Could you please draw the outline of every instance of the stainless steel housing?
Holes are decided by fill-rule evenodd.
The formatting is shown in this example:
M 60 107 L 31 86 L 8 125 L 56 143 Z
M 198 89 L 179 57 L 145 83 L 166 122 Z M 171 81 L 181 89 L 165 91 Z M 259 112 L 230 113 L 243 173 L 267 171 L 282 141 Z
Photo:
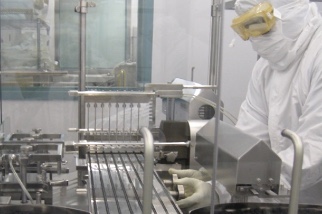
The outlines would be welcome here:
M 281 167 L 281 160 L 276 153 L 275 154 L 265 142 L 245 133 L 234 127 L 224 122 L 220 122 L 218 133 L 218 151 L 217 174 L 217 180 L 223 184 L 232 195 L 236 195 L 246 189 L 252 189 L 259 192 L 260 187 L 266 190 L 271 190 L 277 194 L 279 187 Z M 212 169 L 214 138 L 213 134 L 215 129 L 215 120 L 211 119 L 197 134 L 196 155 L 197 161 L 201 165 L 210 170 Z

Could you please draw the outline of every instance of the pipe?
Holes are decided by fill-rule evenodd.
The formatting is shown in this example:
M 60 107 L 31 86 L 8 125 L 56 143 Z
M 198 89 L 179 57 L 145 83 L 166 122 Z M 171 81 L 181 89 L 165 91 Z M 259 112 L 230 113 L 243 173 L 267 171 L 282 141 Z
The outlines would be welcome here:
M 85 0 L 80 0 L 80 64 L 79 85 L 79 91 L 85 91 L 86 75 L 86 21 L 87 5 Z M 82 96 L 80 97 L 79 98 L 79 111 L 78 109 L 79 122 L 78 127 L 81 128 L 85 128 L 85 104 L 84 97 Z M 82 135 L 79 135 L 79 138 L 82 139 Z
M 285 137 L 289 138 L 292 142 L 294 147 L 294 158 L 292 174 L 291 189 L 289 208 L 288 214 L 291 214 L 298 213 L 299 194 L 300 190 L 301 181 L 302 175 L 303 154 L 304 152 L 303 145 L 299 136 L 295 133 L 290 130 L 286 129 L 284 129 L 281 134 Z
M 153 173 L 154 153 L 153 136 L 149 129 L 145 127 L 140 128 L 140 133 L 143 137 L 144 142 L 145 146 L 144 153 L 144 176 L 143 197 L 143 214 L 151 214 L 152 206 L 152 197 L 153 177 Z
M 21 181 L 24 187 L 25 186 L 27 185 L 27 164 L 25 163 L 22 162 L 24 161 L 20 161 L 20 175 Z M 22 203 L 27 203 L 27 198 L 25 193 L 23 190 L 22 195 Z
M 36 42 L 37 46 L 37 70 L 40 71 L 41 69 L 41 36 L 40 31 L 41 25 L 40 18 L 37 18 L 37 44 Z
M 209 81 L 209 85 L 214 85 L 218 84 L 220 78 L 219 76 L 219 72 L 221 69 L 222 44 L 223 24 L 223 11 L 224 9 L 223 4 L 224 6 L 223 0 L 213 0 L 212 9 L 211 7 L 212 23 L 211 42 L 210 63 Z
M 115 143 L 97 142 L 81 142 L 73 144 L 76 145 L 83 145 L 94 146 L 98 145 L 109 146 L 109 145 L 116 146 L 140 146 L 145 144 L 140 142 L 136 143 L 127 142 L 125 145 L 122 141 L 122 143 Z M 156 142 L 155 141 L 154 146 L 173 146 L 175 147 L 180 146 L 187 147 L 187 149 L 190 145 L 190 143 L 189 141 L 187 142 Z
M 30 201 L 32 205 L 33 204 L 34 204 L 33 200 L 31 196 L 26 188 L 20 179 L 13 166 L 12 161 L 15 157 L 15 155 L 13 155 L 9 157 L 9 163 L 11 170 L 17 181 L 21 187 L 23 191 Z
M 217 86 L 217 89 L 215 90 L 216 96 L 215 100 L 216 104 L 215 115 L 216 113 L 215 122 L 214 139 L 213 158 L 213 162 L 212 183 L 215 184 L 216 182 L 217 167 L 218 151 L 218 141 L 217 143 L 218 136 L 219 122 L 220 116 L 221 86 L 221 81 L 222 59 L 222 46 L 223 30 L 224 8 L 224 0 L 213 0 L 212 8 L 211 12 L 212 18 L 212 26 L 211 47 L 210 66 L 209 85 Z M 214 187 L 211 194 L 211 208 L 210 213 L 215 213 L 216 198 L 217 196 Z

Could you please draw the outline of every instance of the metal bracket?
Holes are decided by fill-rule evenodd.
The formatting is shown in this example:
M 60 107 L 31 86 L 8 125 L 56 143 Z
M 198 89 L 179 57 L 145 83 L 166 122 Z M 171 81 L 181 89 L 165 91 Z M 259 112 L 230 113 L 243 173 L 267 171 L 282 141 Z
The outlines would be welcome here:
M 90 7 L 96 7 L 96 3 L 94 2 L 86 2 L 85 0 L 81 0 L 79 5 L 75 7 L 75 12 L 82 13 L 87 13 L 87 8 Z

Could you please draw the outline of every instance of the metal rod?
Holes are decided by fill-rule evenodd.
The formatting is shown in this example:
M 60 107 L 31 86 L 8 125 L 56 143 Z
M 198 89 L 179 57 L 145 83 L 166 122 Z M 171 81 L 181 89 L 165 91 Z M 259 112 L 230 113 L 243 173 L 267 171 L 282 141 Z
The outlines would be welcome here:
M 41 36 L 40 31 L 41 25 L 40 18 L 37 18 L 37 24 L 36 22 L 37 28 L 37 70 L 39 70 L 40 72 L 41 68 Z
M 140 108 L 141 106 L 139 102 L 137 105 L 138 110 L 138 114 L 137 127 L 137 133 L 141 132 L 140 131 L 139 128 L 140 130 Z M 139 139 L 140 138 L 137 138 L 137 142 Z
M 125 6 L 125 26 L 126 26 L 125 31 L 125 45 L 124 50 L 125 48 L 124 55 L 124 59 L 128 59 L 132 60 L 134 58 L 130 57 L 132 56 L 131 51 L 131 19 L 132 9 L 131 11 L 132 6 L 132 2 L 131 0 L 127 0 Z
M 215 89 L 218 87 L 215 85 L 183 85 L 183 89 Z
M 124 97 L 128 97 L 129 95 L 132 97 L 147 97 L 147 102 L 149 102 L 150 97 L 154 96 L 155 94 L 155 92 L 145 92 L 131 91 L 129 94 L 129 91 L 79 91 L 71 90 L 68 92 L 70 96 L 107 96 Z
M 155 194 L 155 195 L 158 199 L 165 212 L 168 214 L 168 211 L 159 194 L 159 193 L 154 186 L 152 188 Z M 137 161 L 144 172 L 146 171 L 145 166 L 145 165 L 143 166 L 138 157 L 137 154 L 134 153 L 135 158 L 136 156 Z M 143 201 L 144 203 L 144 200 Z
M 133 191 L 138 202 L 139 206 L 142 212 L 143 208 L 143 206 L 139 196 L 133 183 L 130 175 L 123 159 L 121 154 L 119 152 L 120 159 L 122 163 L 124 170 L 125 171 L 130 184 L 132 188 L 131 188 Z M 133 170 L 135 170 L 134 168 Z
M 80 0 L 80 68 L 79 81 L 79 85 L 78 90 L 81 91 L 85 91 L 86 77 L 86 21 L 87 5 L 86 1 L 82 0 Z M 78 113 L 79 115 L 79 119 L 78 124 L 79 122 L 79 128 L 85 128 L 85 106 L 84 97 L 79 97 L 79 109 Z M 82 139 L 82 137 L 80 134 L 79 138 Z
M 108 108 L 109 109 L 108 114 L 108 125 L 109 123 L 108 128 L 109 142 L 111 139 L 111 105 L 112 107 L 111 103 L 109 103 Z
M 4 134 L 4 126 L 3 122 L 2 109 L 2 88 L 3 90 L 2 83 L 2 76 L 0 73 L 0 120 L 1 130 Z M 0 70 L 1 74 L 3 72 L 2 69 L 2 57 L 0 53 Z M 0 29 L 2 32 L 2 20 L 3 20 L 1 17 L 0 22 Z M 0 41 L 0 52 L 2 49 L 2 44 Z M 6 172 L 8 172 L 7 170 Z
M 104 103 L 101 103 L 101 131 L 104 130 Z M 103 141 L 103 137 L 102 134 L 104 133 L 101 133 L 101 141 Z
M 140 176 L 133 163 L 131 160 L 131 156 L 130 158 L 129 153 L 126 152 L 127 157 L 133 169 L 135 169 L 134 171 L 136 175 L 136 178 L 137 176 L 139 182 L 142 187 L 144 186 L 143 182 L 140 177 Z M 152 203 L 152 211 L 155 213 L 157 213 L 155 208 Z
M 13 165 L 12 160 L 15 159 L 15 155 L 11 155 L 9 158 L 9 163 L 11 171 L 13 174 L 16 180 L 20 186 L 25 195 L 27 196 L 31 203 L 32 204 L 34 204 L 33 200 L 30 194 L 27 189 L 27 188 L 23 183 L 19 177 L 19 176 L 15 170 Z
M 149 113 L 149 127 L 155 127 L 156 123 L 156 97 L 153 97 L 150 102 L 149 105 L 150 103 L 149 108 L 150 112 Z
M 89 167 L 89 171 L 91 176 L 89 177 L 93 178 L 89 180 L 91 180 L 92 192 L 93 201 L 94 209 L 94 213 L 97 213 L 97 207 L 96 196 L 94 183 L 93 179 L 94 179 L 92 167 L 90 153 L 88 153 Z
M 130 106 L 130 134 L 132 131 L 132 124 L 133 110 L 133 103 L 131 103 Z
M 97 104 L 95 101 L 94 106 L 94 129 L 96 132 L 97 128 Z
M 20 175 L 22 184 L 26 187 L 27 187 L 27 167 L 25 163 L 21 163 L 23 164 L 20 164 Z M 27 203 L 27 197 L 26 193 L 22 190 L 22 203 Z
M 117 196 L 117 194 L 113 180 L 111 171 L 110 170 L 107 158 L 106 159 L 106 155 L 104 152 L 104 156 L 105 162 L 107 166 L 107 170 L 111 186 L 113 194 L 116 204 L 119 214 L 120 212 L 121 214 L 120 210 L 121 210 L 119 202 Z
M 125 113 L 126 105 L 124 102 L 122 108 L 123 106 L 123 127 L 122 131 L 123 135 L 123 143 L 125 140 L 125 134 L 124 136 L 125 130 L 125 115 L 126 111 Z
M 212 183 L 215 184 L 216 180 L 217 167 L 218 151 L 218 134 L 219 126 L 220 112 L 221 90 L 220 92 L 221 84 L 222 57 L 222 38 L 223 34 L 222 27 L 223 29 L 224 4 L 223 0 L 213 0 L 212 11 L 212 33 L 211 44 L 210 73 L 209 84 L 212 85 L 217 86 L 216 93 L 216 99 L 215 97 L 216 105 L 216 109 L 214 137 L 213 162 Z M 216 197 L 215 186 L 214 184 L 211 193 L 211 206 L 210 213 L 215 213 Z
M 98 145 L 102 145 L 106 146 L 110 145 L 117 146 L 125 146 L 123 145 L 129 146 L 133 146 L 144 145 L 144 143 L 138 142 L 128 142 L 125 144 L 121 142 L 122 143 L 114 143 L 96 142 L 82 142 L 84 141 L 74 144 L 76 145 L 94 145 L 92 146 Z M 154 147 L 159 146 L 180 146 L 189 147 L 190 143 L 189 141 L 187 142 L 156 142 L 154 143 Z
M 212 11 L 211 9 L 212 21 L 212 26 L 211 43 L 210 64 L 209 81 L 209 85 L 211 85 L 215 86 L 218 82 L 218 75 L 219 69 L 221 66 L 222 44 L 222 35 L 223 15 L 224 5 L 222 0 L 213 0 Z
M 191 81 L 195 80 L 194 79 L 194 73 L 195 67 L 192 67 L 191 70 Z
M 89 123 L 90 119 L 89 121 L 90 109 L 90 103 L 87 103 L 87 131 L 89 131 Z M 84 126 L 83 128 L 85 128 Z
M 104 181 L 102 173 L 100 166 L 99 157 L 98 158 L 98 154 L 96 151 L 96 156 L 98 168 L 100 180 L 102 191 L 102 192 L 104 199 L 105 208 L 107 213 L 109 213 L 109 209 L 107 201 L 107 197 L 106 190 L 104 183 Z M 109 166 L 107 165 L 109 164 L 105 163 L 107 167 Z
M 117 143 L 118 140 L 117 137 L 119 132 L 118 131 L 118 118 L 119 114 L 118 116 L 119 105 L 120 104 L 116 103 L 116 123 L 115 121 L 116 129 L 116 138 L 115 138 Z
M 118 176 L 121 186 L 122 189 L 124 194 L 124 197 L 128 206 L 129 210 L 130 213 L 134 213 L 131 206 L 126 190 L 125 186 L 121 177 L 122 177 L 120 173 L 118 165 L 116 161 L 113 153 L 111 153 L 112 159 L 114 163 L 116 171 L 117 171 Z
M 292 174 L 291 189 L 290 201 L 289 205 L 289 209 L 288 213 L 291 214 L 298 213 L 299 194 L 302 176 L 303 152 L 304 153 L 303 145 L 299 136 L 294 132 L 290 130 L 286 129 L 285 128 L 282 132 L 282 136 L 286 137 L 292 141 L 294 148 L 294 157 Z
M 161 187 L 162 186 L 164 190 L 164 192 L 168 197 L 170 200 L 170 201 L 174 208 L 177 212 L 177 213 L 181 213 L 181 211 L 178 206 L 174 201 L 173 199 L 172 201 L 173 197 L 171 195 L 169 190 L 164 187 L 164 183 L 155 171 L 154 170 L 154 174 L 157 181 L 158 179 L 158 181 Z
M 144 157 L 144 176 L 143 197 L 143 214 L 151 214 L 152 204 L 152 199 L 153 177 L 153 173 L 154 153 L 153 136 L 149 129 L 143 126 L 140 130 L 141 135 L 142 133 L 144 144 L 145 144 Z

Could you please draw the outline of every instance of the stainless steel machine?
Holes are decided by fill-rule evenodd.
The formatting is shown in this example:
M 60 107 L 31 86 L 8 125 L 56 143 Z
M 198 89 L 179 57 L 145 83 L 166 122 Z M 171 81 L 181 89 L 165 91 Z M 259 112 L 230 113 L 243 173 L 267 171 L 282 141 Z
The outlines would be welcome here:
M 217 180 L 226 187 L 227 191 L 232 195 L 232 202 L 248 201 L 248 197 L 253 198 L 253 197 L 262 198 L 269 198 L 269 196 L 279 195 L 280 181 L 280 177 L 282 161 L 275 152 L 272 151 L 267 143 L 243 132 L 227 123 L 222 122 L 219 125 L 218 138 Z M 215 121 L 212 119 L 197 132 L 196 157 L 199 164 L 211 171 L 213 167 L 212 163 L 213 157 L 214 137 L 210 133 L 214 132 Z
M 57 205 L 80 209 L 94 213 L 163 213 L 186 213 L 177 206 L 176 201 L 185 197 L 185 189 L 180 185 L 173 185 L 173 181 L 179 177 L 168 173 L 169 168 L 185 169 L 190 168 L 197 170 L 201 167 L 207 168 L 210 175 L 213 168 L 213 158 L 215 118 L 182 119 L 168 120 L 165 113 L 174 112 L 172 108 L 184 102 L 189 115 L 195 115 L 203 101 L 213 108 L 213 100 L 201 95 L 212 94 L 211 86 L 175 84 L 148 84 L 143 91 L 117 91 L 111 92 L 89 91 L 70 91 L 70 96 L 80 97 L 85 101 L 85 128 L 72 128 L 68 131 L 79 133 L 79 141 L 65 142 L 61 134 L 46 134 L 37 129 L 30 133 L 15 133 L 5 138 L 1 144 L 2 159 L 1 164 L 3 173 L 0 182 L 2 196 L 9 200 L 28 204 L 34 201 L 39 204 Z M 289 196 L 281 191 L 280 181 L 281 161 L 266 143 L 243 132 L 223 121 L 219 122 L 218 137 L 217 181 L 221 183 L 232 197 L 230 202 L 289 201 Z M 207 89 L 208 92 L 195 95 L 193 100 L 182 99 L 185 89 L 202 91 Z M 72 153 L 73 157 L 69 162 L 75 168 L 76 172 L 64 167 L 66 157 Z M 169 105 L 165 110 L 164 103 L 172 99 L 176 105 Z
M 41 133 L 41 129 L 34 129 L 32 133 L 16 133 L 9 135 L 0 143 L 1 153 L 1 168 L 2 172 L 0 180 L 1 197 L 5 200 L 4 204 L 16 201 L 21 201 L 22 204 L 32 203 L 33 204 L 53 204 L 53 186 L 68 186 L 68 180 L 53 180 L 53 174 L 69 173 L 69 169 L 63 166 L 64 150 L 65 149 L 63 137 L 61 134 L 49 134 Z
M 206 119 L 202 118 L 198 120 L 171 120 L 157 118 L 158 104 L 163 104 L 162 112 L 168 113 L 173 111 L 174 105 L 169 105 L 165 110 L 164 105 L 170 99 L 177 105 L 184 101 L 188 111 L 198 111 L 194 102 L 198 99 L 198 105 L 202 106 L 201 101 L 207 100 L 209 105 L 214 101 L 198 95 L 190 100 L 194 108 L 189 107 L 189 103 L 186 99 L 181 101 L 184 89 L 197 90 L 211 90 L 211 86 L 195 86 L 179 84 L 148 84 L 142 92 L 125 92 L 71 91 L 70 96 L 80 96 L 84 100 L 86 108 L 86 127 L 82 129 L 69 129 L 79 133 L 82 140 L 66 146 L 66 150 L 74 150 L 78 151 L 76 166 L 78 173 L 78 189 L 87 192 L 89 199 L 90 211 L 94 213 L 135 213 L 144 211 L 144 189 L 146 182 L 144 178 L 147 169 L 153 164 L 152 177 L 152 212 L 157 213 L 182 213 L 174 201 L 184 197 L 184 190 L 182 186 L 176 186 L 172 185 L 175 175 L 171 177 L 167 172 L 170 167 L 181 169 L 205 167 L 211 171 L 214 136 L 214 117 Z M 266 143 L 250 136 L 225 122 L 220 122 L 219 133 L 218 179 L 232 196 L 232 201 L 245 201 L 256 198 L 272 198 L 279 194 L 279 179 L 281 167 L 281 160 L 269 147 Z M 151 134 L 153 146 L 152 160 L 148 160 L 148 166 L 144 163 L 149 155 L 145 150 L 147 143 L 145 138 L 141 131 L 142 127 L 148 127 L 147 131 Z M 191 112 L 187 115 L 197 114 L 195 112 Z
M 30 5 L 22 10 L 10 9 L 1 10 L 1 44 L 1 72 L 3 85 L 12 86 L 19 86 L 18 92 L 26 90 L 25 85 L 36 90 L 45 86 L 71 87 L 78 86 L 78 90 L 69 91 L 69 95 L 79 101 L 78 110 L 78 127 L 68 130 L 77 133 L 78 140 L 66 142 L 61 134 L 43 133 L 37 128 L 31 133 L 14 133 L 1 140 L 0 213 L 91 213 L 95 214 L 102 213 L 167 213 L 174 214 L 186 212 L 178 207 L 176 201 L 185 197 L 185 189 L 180 185 L 173 185 L 178 176 L 168 174 L 168 168 L 187 169 L 198 169 L 204 166 L 210 173 L 214 168 L 213 161 L 214 149 L 218 146 L 217 171 L 216 178 L 233 198 L 230 202 L 269 201 L 289 199 L 281 190 L 280 179 L 281 161 L 267 144 L 242 132 L 222 121 L 216 127 L 216 123 L 225 116 L 234 123 L 235 119 L 223 109 L 224 104 L 220 101 L 221 37 L 221 10 L 215 2 L 211 5 L 212 25 L 209 76 L 209 85 L 202 85 L 178 78 L 167 84 L 149 84 L 152 73 L 153 1 L 137 1 L 139 5 L 130 5 L 132 1 L 119 1 L 115 4 L 95 4 L 98 2 L 80 0 L 78 4 L 67 1 L 44 1 L 43 3 L 55 3 L 51 28 L 28 7 L 35 8 L 32 4 L 40 1 L 28 1 Z M 24 54 L 17 46 L 24 33 L 35 40 L 35 44 Z M 92 19 L 86 20 L 86 15 L 90 6 L 100 10 L 104 5 L 106 10 L 99 11 L 97 21 L 104 24 L 102 29 Z M 86 38 L 99 33 L 104 40 L 100 41 L 95 37 L 91 38 L 90 51 L 86 51 Z M 103 21 L 102 16 L 117 11 L 118 8 L 121 12 L 108 17 L 113 22 Z M 137 8 L 133 13 L 139 13 L 138 20 L 131 21 L 132 14 L 131 7 Z M 108 31 L 104 32 L 112 24 L 116 24 L 110 38 Z M 86 23 L 96 27 L 94 31 L 86 31 Z M 47 51 L 51 45 L 50 41 L 55 41 L 56 50 Z M 27 16 L 21 20 L 9 20 L 17 15 Z M 30 53 L 35 49 L 36 57 L 29 59 Z M 95 91 L 87 91 L 88 86 L 95 86 Z M 24 61 L 34 62 L 26 67 Z M 74 16 L 68 13 L 76 12 L 80 15 Z M 15 60 L 16 55 L 25 60 Z M 126 18 L 119 17 L 125 12 Z M 118 43 L 114 38 L 121 38 Z M 111 86 L 117 87 L 109 91 Z M 48 37 L 53 33 L 53 39 Z
M 145 213 L 147 209 L 156 213 L 182 213 L 171 194 L 165 186 L 161 177 L 153 167 L 159 161 L 164 161 L 172 165 L 177 157 L 177 151 L 172 149 L 171 151 L 163 150 L 166 147 L 173 147 L 180 146 L 186 149 L 189 149 L 189 142 L 183 142 L 170 143 L 162 142 L 157 142 L 153 139 L 165 138 L 155 126 L 156 104 L 157 93 L 154 89 L 161 87 L 160 85 L 154 86 L 150 85 L 145 92 L 82 92 L 72 91 L 69 95 L 80 96 L 84 98 L 86 109 L 86 127 L 83 129 L 71 129 L 71 131 L 77 131 L 83 139 L 72 145 L 67 145 L 67 149 L 76 149 L 78 152 L 77 163 L 76 167 L 78 171 L 78 189 L 85 189 L 90 199 L 90 211 L 94 213 Z M 176 89 L 181 86 L 169 85 L 170 91 L 169 93 L 175 96 L 181 91 Z M 146 152 L 147 144 L 153 145 L 152 150 Z M 146 139 L 145 134 L 152 137 Z M 148 183 L 152 183 L 149 188 Z M 145 195 L 151 193 L 150 196 Z

